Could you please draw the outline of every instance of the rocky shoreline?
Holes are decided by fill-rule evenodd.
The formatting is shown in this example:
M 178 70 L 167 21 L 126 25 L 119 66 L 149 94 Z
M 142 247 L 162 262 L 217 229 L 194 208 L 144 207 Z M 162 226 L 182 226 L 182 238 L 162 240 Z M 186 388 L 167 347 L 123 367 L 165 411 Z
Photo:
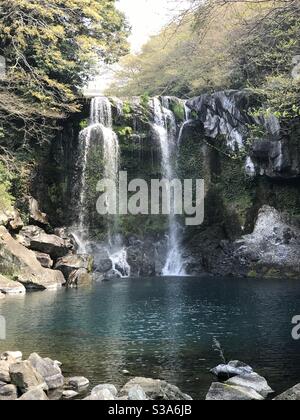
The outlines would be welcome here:
M 190 396 L 184 393 L 177 387 L 163 380 L 140 377 L 131 378 L 124 386 L 118 389 L 114 384 L 99 384 L 91 389 L 89 380 L 83 376 L 63 377 L 62 365 L 59 361 L 48 358 L 43 358 L 36 353 L 32 353 L 27 360 L 23 360 L 23 354 L 19 351 L 8 351 L 0 354 L 0 400 L 103 400 L 117 401 L 140 400 L 167 400 L 171 401 L 192 400 Z M 268 399 L 275 394 L 268 384 L 267 380 L 254 371 L 251 367 L 239 361 L 232 361 L 227 364 L 221 364 L 210 371 L 217 378 L 217 382 L 213 382 L 206 396 L 206 400 L 263 400 Z M 300 400 L 300 383 L 278 396 L 272 400 Z
M 93 259 L 90 255 L 77 255 L 77 244 L 73 237 L 63 228 L 53 229 L 49 226 L 47 215 L 39 210 L 38 202 L 30 196 L 29 201 L 29 225 L 24 226 L 19 213 L 15 208 L 11 213 L 1 214 L 2 225 L 0 225 L 0 298 L 10 295 L 17 295 L 24 294 L 28 291 L 43 290 L 57 290 L 63 286 L 74 287 L 84 284 L 88 284 L 92 281 Z

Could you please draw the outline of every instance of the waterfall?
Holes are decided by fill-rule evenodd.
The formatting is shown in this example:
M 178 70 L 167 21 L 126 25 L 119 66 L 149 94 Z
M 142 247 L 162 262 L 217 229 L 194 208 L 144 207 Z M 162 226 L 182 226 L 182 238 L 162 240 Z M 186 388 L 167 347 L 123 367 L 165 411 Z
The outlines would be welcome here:
M 86 188 L 87 190 L 86 180 L 89 154 L 92 140 L 94 136 L 101 140 L 103 145 L 103 161 L 104 165 L 103 172 L 103 177 L 114 181 L 118 187 L 118 177 L 120 156 L 118 136 L 113 130 L 112 106 L 108 98 L 104 97 L 96 97 L 91 100 L 90 122 L 89 126 L 80 133 L 80 143 L 82 164 L 81 179 L 81 186 L 79 204 L 79 225 L 74 235 L 79 245 L 79 253 L 87 253 L 88 233 L 88 215 L 86 201 Z M 107 216 L 106 220 L 108 244 L 106 250 L 112 262 L 113 270 L 122 277 L 128 277 L 130 274 L 130 267 L 127 262 L 127 252 L 121 241 L 117 231 L 118 223 L 118 215 L 113 216 Z
M 152 102 L 154 115 L 154 121 L 152 127 L 159 141 L 161 150 L 161 162 L 163 177 L 171 181 L 175 176 L 175 172 L 173 162 L 174 151 L 176 147 L 176 135 L 177 129 L 175 116 L 171 110 L 167 108 L 169 106 L 169 102 L 168 98 L 162 98 L 162 104 L 158 98 L 153 98 Z M 167 256 L 165 264 L 162 271 L 162 276 L 185 276 L 184 263 L 182 253 L 180 231 L 180 226 L 174 213 L 174 206 L 171 205 L 171 211 L 169 217 L 169 228 Z M 174 197 L 170 197 L 172 202 Z

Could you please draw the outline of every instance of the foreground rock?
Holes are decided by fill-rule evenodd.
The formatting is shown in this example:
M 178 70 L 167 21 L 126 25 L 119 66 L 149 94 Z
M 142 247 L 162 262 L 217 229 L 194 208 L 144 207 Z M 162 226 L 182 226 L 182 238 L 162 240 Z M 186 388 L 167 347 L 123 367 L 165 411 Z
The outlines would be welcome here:
M 18 395 L 17 392 L 17 388 L 15 385 L 9 384 L 7 385 L 0 386 L 0 401 L 3 400 L 16 400 Z
M 267 398 L 269 394 L 271 394 L 274 392 L 268 384 L 265 378 L 264 378 L 260 376 L 256 373 L 253 373 L 242 376 L 236 376 L 232 378 L 225 382 L 227 384 L 233 386 L 238 386 L 248 388 L 250 388 L 254 390 L 264 398 Z
M 4 360 L 0 360 L 0 382 L 9 383 L 10 383 L 10 377 L 9 362 Z
M 230 361 L 227 365 L 223 364 L 219 365 L 211 370 L 211 373 L 217 377 L 218 379 L 222 381 L 240 375 L 240 376 L 247 375 L 253 373 L 253 369 L 249 366 L 239 361 Z
M 43 268 L 37 259 L 35 253 L 29 250 L 12 237 L 5 227 L 0 226 L 0 272 L 4 274 L 13 276 L 16 280 L 24 285 L 28 289 L 35 289 L 39 290 L 52 289 L 50 290 L 57 289 L 65 283 L 65 280 L 61 272 L 54 270 Z
M 214 382 L 210 388 L 206 398 L 208 400 L 262 400 L 268 397 L 268 395 L 274 392 L 267 383 L 266 379 L 254 372 L 251 366 L 239 361 L 230 361 L 227 365 L 223 364 L 218 366 L 210 371 L 221 381 L 225 381 L 225 383 L 219 382 Z
M 64 378 L 60 368 L 55 362 L 48 358 L 42 358 L 36 353 L 34 353 L 29 356 L 29 361 L 36 370 L 44 379 L 47 385 L 49 390 L 51 390 L 63 387 L 64 383 Z
M 89 386 L 89 381 L 87 378 L 80 376 L 76 377 L 72 377 L 67 379 L 66 383 L 66 387 L 79 393 L 80 393 L 86 390 Z
M 0 274 L 0 290 L 3 294 L 12 295 L 25 294 L 26 292 L 24 285 L 16 281 L 11 280 L 4 276 Z
M 21 362 L 18 362 L 11 365 L 9 369 L 11 381 L 22 393 L 26 393 L 28 391 L 33 388 L 39 388 L 43 390 L 48 390 L 48 388 L 43 377 L 33 367 L 29 361 L 25 361 Z
M 273 399 L 276 400 L 300 400 L 300 384 L 297 384 L 292 388 L 286 391 L 275 398 Z
M 35 389 L 30 390 L 21 396 L 18 400 L 33 400 L 37 401 L 42 400 L 49 400 L 49 399 L 46 394 L 43 390 L 39 388 L 35 388 Z
M 147 398 L 151 400 L 193 400 L 190 396 L 181 392 L 179 388 L 166 382 L 166 381 L 140 377 L 136 377 L 128 382 L 122 389 L 120 393 L 122 395 L 127 395 L 133 391 L 138 386 L 143 390 Z
M 206 397 L 206 400 L 237 400 L 261 400 L 265 399 L 262 396 L 252 389 L 238 386 L 231 386 L 226 384 L 220 383 L 213 383 L 210 388 L 208 393 Z

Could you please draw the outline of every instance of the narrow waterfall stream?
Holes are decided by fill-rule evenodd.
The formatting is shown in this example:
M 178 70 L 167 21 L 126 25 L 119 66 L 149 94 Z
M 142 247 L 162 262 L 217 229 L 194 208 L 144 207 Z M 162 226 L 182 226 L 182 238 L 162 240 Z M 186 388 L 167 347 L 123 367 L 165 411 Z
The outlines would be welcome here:
M 103 147 L 103 178 L 112 179 L 118 187 L 119 157 L 119 143 L 117 134 L 113 130 L 112 106 L 108 98 L 104 97 L 96 97 L 91 100 L 90 122 L 89 126 L 80 133 L 80 142 L 82 165 L 80 199 L 80 210 L 78 218 L 79 223 L 74 235 L 79 245 L 79 253 L 86 253 L 89 241 L 89 233 L 88 212 L 86 196 L 87 184 L 86 186 L 87 170 L 92 137 L 96 136 L 101 139 Z M 130 274 L 130 267 L 127 261 L 127 255 L 126 250 L 122 243 L 122 239 L 118 233 L 118 215 L 113 216 L 106 216 L 106 227 L 107 245 L 106 249 L 112 264 L 112 270 L 117 273 L 120 277 L 128 277 Z
M 153 98 L 153 102 L 154 120 L 153 129 L 156 134 L 160 144 L 161 152 L 161 163 L 163 176 L 168 180 L 174 179 L 176 174 L 174 169 L 175 165 L 173 161 L 174 153 L 176 150 L 176 136 L 177 130 L 175 114 L 168 107 L 168 100 L 163 97 L 162 104 L 158 98 Z M 174 213 L 174 197 L 171 196 L 171 211 L 169 217 L 167 258 L 162 271 L 162 276 L 185 276 L 184 262 L 182 253 L 183 253 L 181 245 L 181 229 L 176 216 Z

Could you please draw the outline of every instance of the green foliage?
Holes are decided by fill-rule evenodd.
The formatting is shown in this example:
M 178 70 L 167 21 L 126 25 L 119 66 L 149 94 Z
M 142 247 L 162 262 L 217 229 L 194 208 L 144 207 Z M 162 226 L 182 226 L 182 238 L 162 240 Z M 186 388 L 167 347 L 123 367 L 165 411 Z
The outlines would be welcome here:
M 171 106 L 171 108 L 176 118 L 176 120 L 180 121 L 184 121 L 185 119 L 185 110 L 183 105 L 177 102 L 178 103 L 173 103 Z
M 89 123 L 88 119 L 84 119 L 80 121 L 79 125 L 81 130 L 82 130 L 88 127 Z
M 293 58 L 300 53 L 300 5 L 298 0 L 285 1 L 277 0 L 236 1 L 210 0 L 203 2 L 196 0 L 193 4 L 193 11 L 183 17 L 179 26 L 177 22 L 173 23 L 156 36 L 153 36 L 139 55 L 130 55 L 121 60 L 122 67 L 109 91 L 115 94 L 127 95 L 141 95 L 146 91 L 151 95 L 173 95 L 181 97 L 198 95 L 202 93 L 225 89 L 237 89 L 249 87 L 260 97 L 264 107 L 256 109 L 259 114 L 271 112 L 285 122 L 299 116 L 299 101 L 300 95 L 299 80 L 292 79 Z M 177 116 L 182 118 L 182 111 L 174 109 Z
M 0 160 L 0 213 L 5 213 L 8 211 L 10 211 L 14 203 L 14 199 L 10 191 L 11 190 L 12 182 L 12 176 L 8 170 L 2 162 Z
M 113 63 L 123 54 L 127 52 L 127 40 L 128 28 L 122 13 L 117 10 L 113 0 L 12 0 L 1 3 L 0 32 L 0 54 L 6 58 L 7 68 L 6 78 L 0 87 L 0 122 L 9 123 L 23 129 L 27 137 L 42 137 L 46 128 L 55 127 L 55 120 L 79 109 L 76 100 L 80 90 L 94 73 L 99 62 Z
M 130 137 L 133 133 L 133 128 L 129 126 L 125 126 L 117 129 L 117 133 L 118 137 L 123 138 L 123 139 L 126 138 Z
M 123 104 L 122 112 L 125 119 L 126 118 L 130 118 L 132 115 L 133 110 L 131 105 L 129 101 L 125 101 Z

